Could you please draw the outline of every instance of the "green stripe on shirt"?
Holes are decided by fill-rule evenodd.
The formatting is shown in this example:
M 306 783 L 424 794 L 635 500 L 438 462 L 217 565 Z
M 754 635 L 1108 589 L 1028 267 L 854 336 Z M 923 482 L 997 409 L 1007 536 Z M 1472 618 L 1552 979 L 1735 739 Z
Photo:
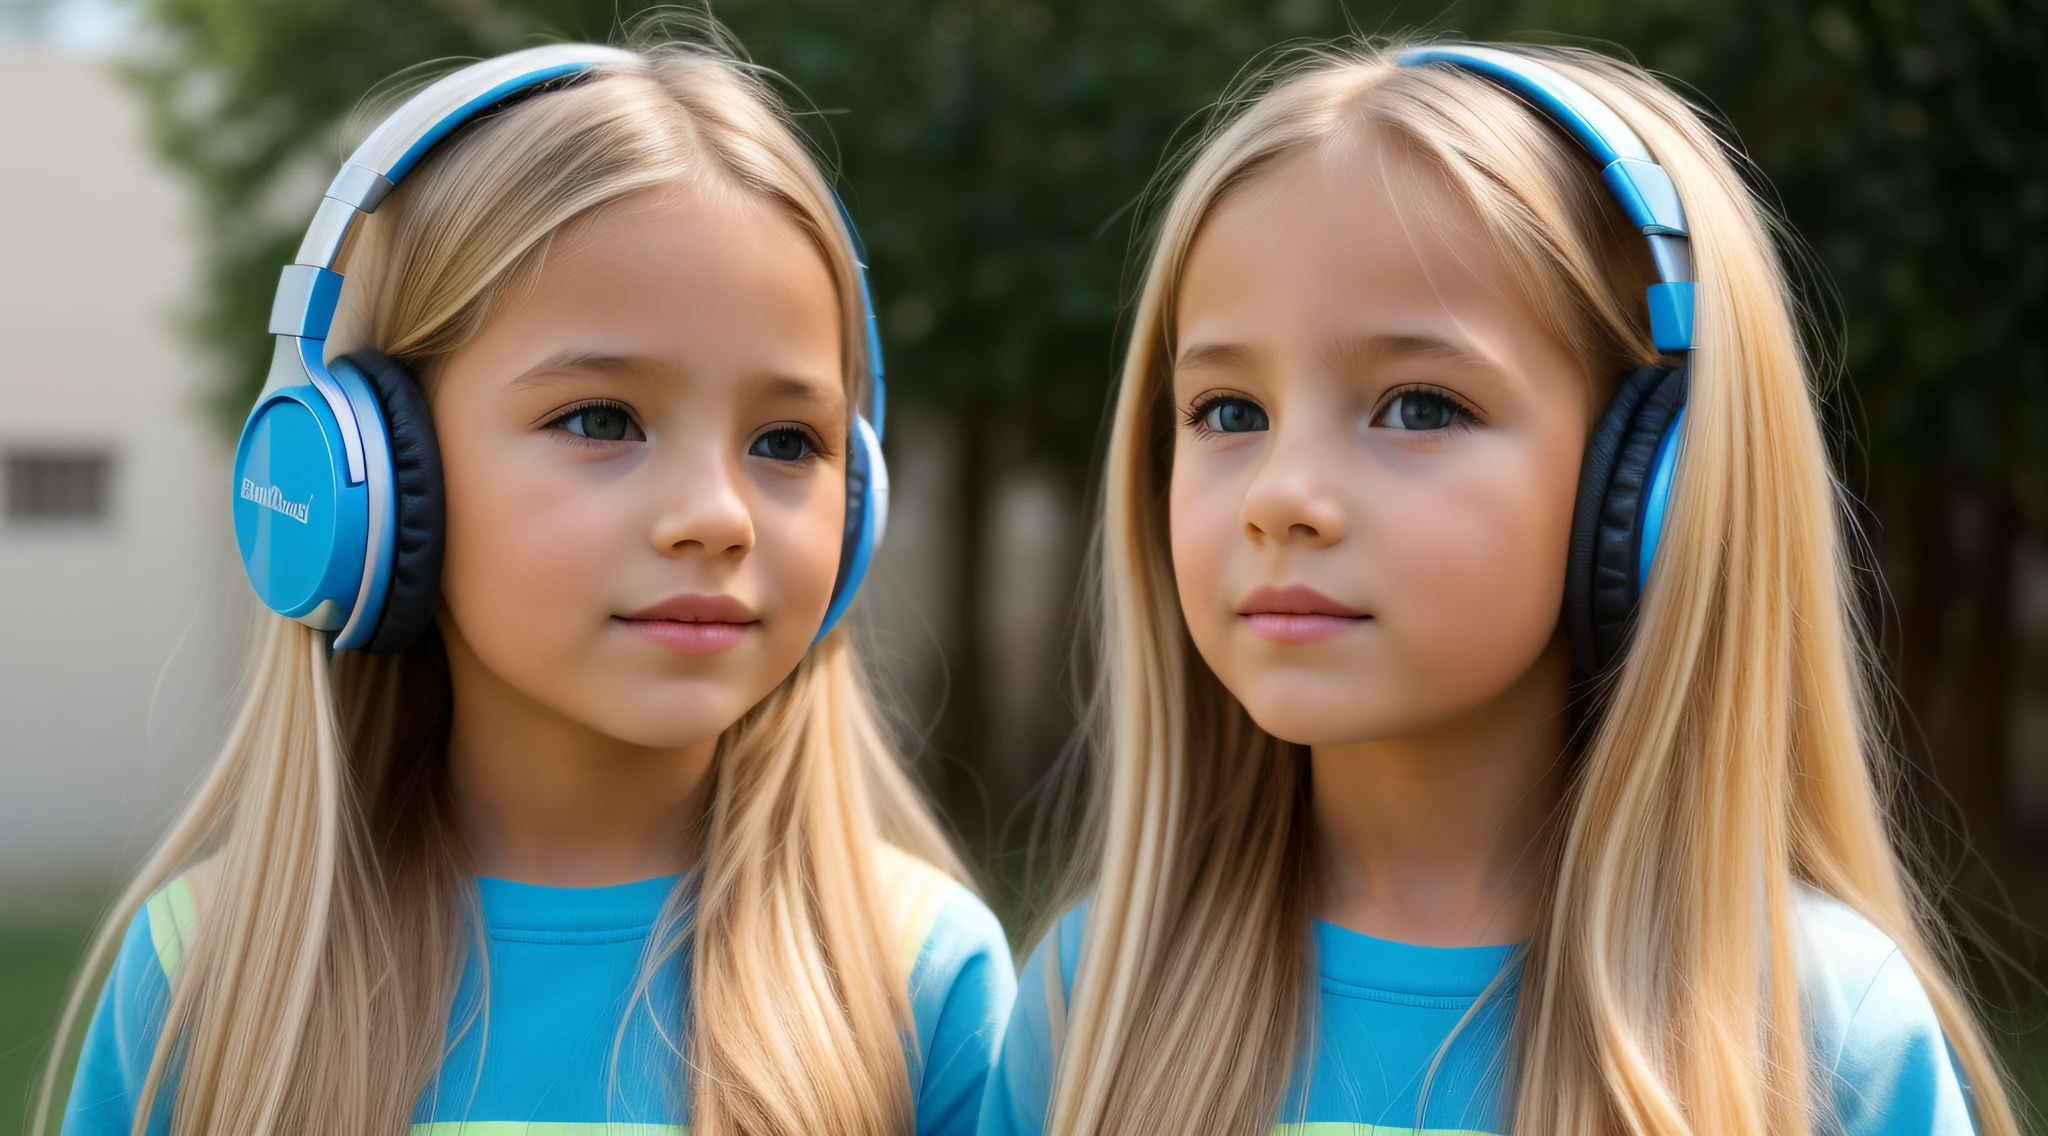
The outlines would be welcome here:
M 187 938 L 196 921 L 196 908 L 186 876 L 180 874 L 146 901 L 152 943 L 167 983 L 173 980 L 187 945 Z

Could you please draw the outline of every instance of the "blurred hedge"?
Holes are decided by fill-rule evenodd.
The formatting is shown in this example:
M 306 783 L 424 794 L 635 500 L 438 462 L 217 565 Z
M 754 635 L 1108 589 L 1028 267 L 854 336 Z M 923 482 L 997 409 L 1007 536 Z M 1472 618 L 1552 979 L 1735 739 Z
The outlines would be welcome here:
M 2048 427 L 2048 129 L 2048 0 L 1453 0 L 1449 3 L 1308 0 L 726 0 L 716 10 L 762 62 L 783 72 L 813 100 L 805 122 L 836 162 L 872 254 L 896 397 L 940 414 L 960 439 L 952 695 L 938 745 L 962 755 L 982 739 L 981 540 L 988 486 L 1004 467 L 1027 461 L 1064 470 L 1078 487 L 1096 447 L 1143 190 L 1162 158 L 1248 59 L 1283 40 L 1359 33 L 1456 31 L 1476 36 L 1601 42 L 1671 76 L 1724 115 L 1783 205 L 1813 257 L 1803 278 L 1830 409 L 1843 429 L 1842 473 L 1864 501 L 1897 594 L 1881 613 L 1924 751 L 1980 832 L 2006 826 L 2013 705 L 2027 647 L 2014 603 L 2016 550 L 2048 528 L 2036 486 Z M 137 0 L 152 38 L 131 73 L 151 99 L 154 135 L 165 156 L 199 186 L 208 255 L 207 288 L 189 313 L 198 339 L 219 354 L 223 422 L 236 422 L 263 377 L 268 296 L 339 150 L 339 123 L 367 90 L 404 68 L 443 57 L 497 53 L 545 37 L 609 39 L 640 13 L 625 0 Z

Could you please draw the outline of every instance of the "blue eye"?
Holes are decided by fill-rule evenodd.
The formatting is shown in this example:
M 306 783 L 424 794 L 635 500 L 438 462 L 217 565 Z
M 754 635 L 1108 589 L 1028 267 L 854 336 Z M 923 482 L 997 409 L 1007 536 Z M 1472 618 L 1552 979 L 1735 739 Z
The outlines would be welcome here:
M 641 441 L 646 438 L 625 407 L 609 403 L 595 403 L 575 408 L 548 423 L 570 434 L 595 441 Z
M 1220 434 L 1232 434 L 1263 431 L 1269 428 L 1269 421 L 1265 411 L 1247 399 L 1225 396 L 1209 400 L 1196 406 L 1190 414 L 1191 424 L 1208 431 Z
M 1413 389 L 1399 393 L 1377 416 L 1373 424 L 1392 429 L 1421 432 L 1439 431 L 1472 420 L 1472 413 L 1459 402 L 1445 394 L 1429 390 Z
M 781 427 L 764 433 L 752 442 L 747 453 L 779 462 L 790 463 L 801 461 L 815 454 L 816 450 L 808 436 L 801 430 L 794 427 Z

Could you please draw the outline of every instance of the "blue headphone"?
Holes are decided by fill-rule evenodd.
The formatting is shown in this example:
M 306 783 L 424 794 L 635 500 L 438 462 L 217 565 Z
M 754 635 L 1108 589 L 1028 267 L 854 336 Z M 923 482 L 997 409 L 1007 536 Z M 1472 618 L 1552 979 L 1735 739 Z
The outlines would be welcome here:
M 352 224 L 377 206 L 434 146 L 463 125 L 517 98 L 604 67 L 638 65 L 630 51 L 571 43 L 528 49 L 467 67 L 427 87 L 385 120 L 353 153 L 330 184 L 292 264 L 283 269 L 268 325 L 276 341 L 267 381 L 241 432 L 234 465 L 234 525 L 242 563 L 259 598 L 274 612 L 333 633 L 336 650 L 401 651 L 431 623 L 440 587 L 445 513 L 438 446 L 423 395 L 399 363 L 370 350 L 324 362 L 323 351 L 344 279 L 333 267 Z M 862 246 L 854 238 L 872 379 L 872 417 L 855 415 L 848 452 L 846 527 L 835 586 L 819 639 L 841 619 L 867 571 L 886 524 L 889 480 L 880 445 L 885 395 L 880 345 Z M 854 229 L 842 203 L 838 208 L 850 234 Z
M 1604 671 L 1621 657 L 1655 558 L 1678 460 L 1687 389 L 1685 367 L 1643 366 L 1624 377 L 1589 438 L 1575 504 L 1563 615 L 1578 670 L 1587 677 Z M 1444 64 L 1475 74 L 1515 94 L 1571 135 L 1601 166 L 1602 179 L 1629 219 L 1647 237 L 1659 280 L 1646 291 L 1652 335 L 1659 352 L 1684 355 L 1693 349 L 1694 275 L 1686 220 L 1673 181 L 1623 120 L 1588 90 L 1548 66 L 1515 54 L 1476 46 L 1441 46 L 1411 50 L 1398 57 L 1400 66 Z

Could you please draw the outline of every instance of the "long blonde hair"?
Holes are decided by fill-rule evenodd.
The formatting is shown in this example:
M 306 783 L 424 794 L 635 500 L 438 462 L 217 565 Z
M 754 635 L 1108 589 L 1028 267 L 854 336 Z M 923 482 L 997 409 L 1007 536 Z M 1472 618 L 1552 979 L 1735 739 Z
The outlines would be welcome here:
M 132 1131 L 143 1132 L 155 1097 L 175 1081 L 172 1130 L 177 1136 L 400 1132 L 439 1068 L 456 984 L 479 918 L 442 777 L 450 696 L 445 657 L 436 631 L 402 654 L 331 656 L 324 635 L 266 613 L 254 645 L 243 705 L 212 774 L 116 905 L 67 1010 L 58 1052 L 140 904 L 185 868 L 205 860 L 197 939 L 182 959 Z M 689 1126 L 702 1135 L 826 1132 L 875 1136 L 909 1130 L 912 1108 L 903 1037 L 914 1035 L 897 939 L 875 864 L 888 844 L 966 878 L 877 720 L 845 630 L 814 646 L 792 675 L 720 739 L 700 861 L 661 925 L 686 911 L 690 935 L 687 1040 L 673 1067 L 689 1071 Z M 721 46 L 677 43 L 642 49 L 639 61 L 515 104 L 445 142 L 365 223 L 350 255 L 348 303 L 365 342 L 400 360 L 425 384 L 534 270 L 566 223 L 635 192 L 676 184 L 767 200 L 809 233 L 837 281 L 849 397 L 859 397 L 870 375 L 852 242 L 821 172 L 764 77 Z M 57 1061 L 51 1061 L 34 1130 L 47 1129 Z
M 1673 177 L 1691 225 L 1697 269 L 1697 338 L 1682 467 L 1657 564 L 1625 662 L 1599 690 L 1573 756 L 1540 915 L 1519 982 L 1513 1130 L 1530 1133 L 1809 1134 L 1815 1123 L 1799 1006 L 1794 884 L 1802 880 L 1844 901 L 1896 942 L 1929 996 L 1967 1077 L 1983 1132 L 2017 1132 L 1996 1064 L 1964 998 L 1943 969 L 1940 923 L 1901 867 L 1886 830 L 1891 787 L 1873 706 L 1874 660 L 1847 578 L 1840 490 L 1831 472 L 1770 216 L 1702 115 L 1640 69 L 1584 51 L 1516 48 L 1570 75 L 1627 120 Z M 1268 1131 L 1309 1030 L 1307 753 L 1261 731 L 1194 651 L 1178 609 L 1165 514 L 1176 293 L 1193 243 L 1218 204 L 1274 163 L 1368 128 L 1472 207 L 1524 295 L 1593 377 L 1656 361 L 1643 296 L 1653 268 L 1583 151 L 1511 94 L 1462 71 L 1395 67 L 1394 51 L 1314 49 L 1257 79 L 1197 144 L 1160 216 L 1115 404 L 1100 531 L 1097 790 L 1084 885 L 1094 891 L 1047 1127 L 1059 1136 Z

